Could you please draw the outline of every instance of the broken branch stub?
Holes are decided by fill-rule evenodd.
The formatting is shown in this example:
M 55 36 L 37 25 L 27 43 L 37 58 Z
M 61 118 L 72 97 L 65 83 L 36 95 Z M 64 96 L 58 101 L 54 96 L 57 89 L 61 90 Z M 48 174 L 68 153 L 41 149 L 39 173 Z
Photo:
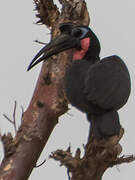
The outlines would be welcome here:
M 58 150 L 54 152 L 50 155 L 50 158 L 52 158 L 58 161 L 60 161 L 61 165 L 65 166 L 67 168 L 71 175 L 71 180 L 98 180 L 102 179 L 104 172 L 109 168 L 119 164 L 131 162 L 135 160 L 135 157 L 132 155 L 127 157 L 125 156 L 118 157 L 122 151 L 122 147 L 119 143 L 120 139 L 122 138 L 124 133 L 124 129 L 121 128 L 120 135 L 118 136 L 114 136 L 109 138 L 105 138 L 99 141 L 95 140 L 92 136 L 84 148 L 84 155 L 81 159 L 80 155 L 80 151 L 78 148 L 74 157 L 71 152 L 70 150 L 69 152 L 69 147 L 66 151 L 62 150 Z

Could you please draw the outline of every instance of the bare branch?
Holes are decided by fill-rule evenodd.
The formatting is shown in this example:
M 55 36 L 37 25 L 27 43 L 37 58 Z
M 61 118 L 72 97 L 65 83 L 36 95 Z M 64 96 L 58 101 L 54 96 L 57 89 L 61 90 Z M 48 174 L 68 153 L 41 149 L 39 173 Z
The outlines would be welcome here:
M 41 166 L 46 163 L 46 159 L 40 164 L 35 166 L 35 168 L 37 168 Z
M 21 108 L 21 112 L 22 110 L 21 119 L 21 124 L 22 124 L 24 112 L 24 109 L 22 105 Z
M 12 120 L 5 114 L 2 115 L 9 121 L 9 122 L 13 124 L 15 132 L 15 135 L 17 131 L 16 120 L 16 112 L 17 102 L 15 101 L 13 113 L 13 120 Z
M 113 164 L 115 165 L 125 163 L 130 163 L 134 161 L 135 161 L 135 156 L 131 155 L 126 156 L 128 155 L 126 155 L 124 155 L 122 156 L 116 160 L 117 161 Z
M 72 117 L 73 117 L 75 116 L 71 113 L 67 112 L 67 116 L 68 115 Z
M 34 0 L 35 4 L 36 5 L 35 10 L 39 12 L 36 14 L 36 18 L 37 17 L 41 20 L 37 21 L 38 25 L 39 23 L 47 25 L 49 27 L 53 27 L 51 26 L 55 23 L 53 22 L 56 22 L 59 16 L 59 14 L 60 14 L 58 9 L 56 5 L 54 5 L 53 0 Z
M 17 132 L 16 121 L 16 112 L 17 102 L 15 100 L 14 106 L 13 117 L 13 121 L 15 133 Z
M 37 40 L 36 40 L 33 41 L 39 44 L 45 45 L 48 44 Z
M 2 115 L 11 123 L 14 124 L 14 122 L 5 114 Z

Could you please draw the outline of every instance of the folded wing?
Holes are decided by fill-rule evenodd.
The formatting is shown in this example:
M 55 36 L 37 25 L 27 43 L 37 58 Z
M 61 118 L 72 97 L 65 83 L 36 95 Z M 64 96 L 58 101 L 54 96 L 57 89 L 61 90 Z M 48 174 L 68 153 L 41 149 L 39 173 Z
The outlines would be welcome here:
M 118 56 L 111 56 L 103 59 L 99 62 L 93 65 L 88 71 L 85 81 L 85 85 L 84 92 L 86 95 L 89 102 L 98 106 L 105 109 L 113 109 L 117 110 L 123 106 L 126 103 L 130 93 L 131 88 L 130 85 L 130 78 L 129 73 L 125 64 Z

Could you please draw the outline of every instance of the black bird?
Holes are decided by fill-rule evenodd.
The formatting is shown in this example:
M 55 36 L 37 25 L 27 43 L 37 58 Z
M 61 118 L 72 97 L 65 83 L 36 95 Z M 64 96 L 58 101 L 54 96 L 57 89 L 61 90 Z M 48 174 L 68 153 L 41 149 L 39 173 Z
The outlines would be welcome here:
M 73 48 L 75 49 L 70 67 L 67 69 L 64 80 L 66 94 L 68 99 L 70 103 L 81 111 L 86 113 L 88 121 L 92 122 L 91 123 L 91 127 L 93 135 L 98 139 L 99 139 L 105 136 L 109 136 L 118 135 L 120 131 L 121 126 L 119 120 L 118 110 L 125 105 L 129 97 L 131 88 L 129 72 L 125 64 L 121 58 L 115 55 L 109 57 L 103 58 L 101 61 L 99 57 L 100 49 L 100 44 L 98 39 L 91 29 L 89 27 L 70 23 L 64 23 L 59 26 L 61 34 L 40 50 L 38 54 L 34 58 L 30 64 L 28 70 L 40 62 L 47 59 L 51 56 L 59 53 L 65 50 Z

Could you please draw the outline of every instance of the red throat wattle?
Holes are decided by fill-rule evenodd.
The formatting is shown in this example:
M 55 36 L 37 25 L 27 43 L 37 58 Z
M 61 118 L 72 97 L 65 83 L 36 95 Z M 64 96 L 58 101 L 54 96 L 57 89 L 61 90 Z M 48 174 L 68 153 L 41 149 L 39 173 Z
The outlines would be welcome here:
M 73 54 L 73 60 L 79 60 L 83 59 L 83 58 L 88 50 L 88 49 L 90 45 L 90 38 L 85 38 L 81 40 L 81 50 L 74 51 L 76 52 Z

